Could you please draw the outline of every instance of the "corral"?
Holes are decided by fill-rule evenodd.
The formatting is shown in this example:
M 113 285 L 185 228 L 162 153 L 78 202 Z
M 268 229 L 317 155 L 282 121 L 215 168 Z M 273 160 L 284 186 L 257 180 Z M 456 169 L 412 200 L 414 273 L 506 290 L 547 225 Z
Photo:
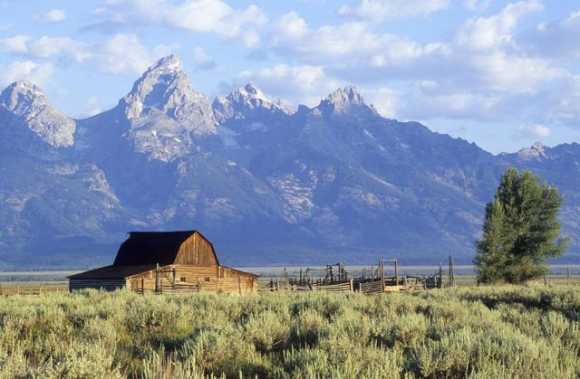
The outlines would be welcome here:
M 343 264 L 339 263 L 332 265 L 328 265 L 322 270 L 308 268 L 304 270 L 300 269 L 298 276 L 290 277 L 285 269 L 282 277 L 275 280 L 271 279 L 267 286 L 270 291 L 284 290 L 299 291 L 355 292 L 360 292 L 366 294 L 375 294 L 387 292 L 412 291 L 443 287 L 443 269 L 440 265 L 438 272 L 431 275 L 425 275 L 402 273 L 397 259 L 385 260 L 381 258 L 376 266 L 349 273 Z M 445 285 L 449 287 L 455 286 L 455 279 L 453 261 L 450 256 L 449 261 L 449 271 Z M 385 263 L 392 265 L 393 270 L 389 273 L 385 266 Z
M 187 293 L 204 291 L 242 294 L 255 291 L 257 287 L 257 275 L 220 265 L 213 244 L 198 231 L 179 231 L 175 232 L 131 232 L 128 239 L 122 244 L 112 265 L 69 276 L 69 291 L 90 288 L 113 290 L 124 288 L 141 293 L 147 292 L 166 293 Z

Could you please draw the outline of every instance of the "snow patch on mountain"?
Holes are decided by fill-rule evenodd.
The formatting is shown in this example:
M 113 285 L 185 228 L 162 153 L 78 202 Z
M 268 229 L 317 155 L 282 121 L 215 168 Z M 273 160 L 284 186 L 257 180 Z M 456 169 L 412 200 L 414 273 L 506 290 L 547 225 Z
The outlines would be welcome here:
M 228 95 L 216 98 L 212 105 L 216 119 L 219 123 L 232 119 L 240 120 L 250 118 L 257 115 L 266 113 L 275 114 L 284 114 L 289 115 L 290 111 L 285 108 L 280 102 L 273 101 L 269 98 L 258 88 L 252 84 L 248 84 L 233 91 Z

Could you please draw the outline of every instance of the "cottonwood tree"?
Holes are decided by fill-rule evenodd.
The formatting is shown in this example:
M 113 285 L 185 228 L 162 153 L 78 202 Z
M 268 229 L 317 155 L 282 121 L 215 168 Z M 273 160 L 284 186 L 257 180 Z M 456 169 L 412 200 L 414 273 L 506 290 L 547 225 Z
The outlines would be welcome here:
M 503 175 L 493 201 L 487 204 L 482 238 L 476 243 L 477 250 L 474 262 L 476 266 L 479 282 L 488 283 L 499 281 L 519 283 L 542 276 L 548 272 L 546 259 L 562 255 L 567 246 L 567 239 L 560 237 L 560 225 L 557 217 L 563 200 L 556 188 L 542 183 L 535 175 L 528 171 L 521 173 L 511 167 Z

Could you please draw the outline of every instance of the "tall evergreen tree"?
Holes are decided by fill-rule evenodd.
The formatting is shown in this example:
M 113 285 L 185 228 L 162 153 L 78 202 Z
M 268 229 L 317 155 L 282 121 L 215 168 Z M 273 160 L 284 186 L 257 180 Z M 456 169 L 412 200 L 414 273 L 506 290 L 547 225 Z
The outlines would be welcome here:
M 505 249 L 505 233 L 504 228 L 506 223 L 502 205 L 499 201 L 495 200 L 487 204 L 486 209 L 485 220 L 483 228 L 483 238 L 477 244 L 477 253 L 474 262 L 478 269 L 478 280 L 486 283 L 500 280 L 503 275 L 502 271 L 505 266 L 507 257 L 504 253 Z
M 503 176 L 493 201 L 487 205 L 482 239 L 478 241 L 475 261 L 479 281 L 486 283 L 502 280 L 513 283 L 518 283 L 544 275 L 548 270 L 546 262 L 548 258 L 560 256 L 565 250 L 568 241 L 560 237 L 560 226 L 557 216 L 562 203 L 562 198 L 554 187 L 541 183 L 535 175 L 528 171 L 521 173 L 510 167 Z

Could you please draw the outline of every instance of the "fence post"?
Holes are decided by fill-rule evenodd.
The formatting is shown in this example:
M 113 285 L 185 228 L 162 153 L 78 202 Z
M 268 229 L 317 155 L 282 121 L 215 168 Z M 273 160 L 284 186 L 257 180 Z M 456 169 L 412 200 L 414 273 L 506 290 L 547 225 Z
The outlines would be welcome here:
M 354 292 L 354 290 L 353 279 L 351 278 L 349 282 L 350 282 L 350 292 Z
M 455 287 L 454 268 L 453 256 L 449 256 L 449 286 L 451 287 Z
M 439 275 L 438 288 L 442 288 L 442 279 L 443 271 L 441 263 L 440 262 L 439 269 Z
M 158 293 L 160 292 L 159 268 L 159 264 L 157 262 L 156 266 L 155 275 L 155 292 Z
M 394 260 L 395 266 L 395 285 L 398 286 L 399 284 L 399 269 L 398 260 L 396 259 Z
M 380 271 L 380 276 L 382 288 L 382 292 L 384 292 L 385 281 L 384 276 L 384 263 L 382 258 L 381 257 L 379 265 Z

